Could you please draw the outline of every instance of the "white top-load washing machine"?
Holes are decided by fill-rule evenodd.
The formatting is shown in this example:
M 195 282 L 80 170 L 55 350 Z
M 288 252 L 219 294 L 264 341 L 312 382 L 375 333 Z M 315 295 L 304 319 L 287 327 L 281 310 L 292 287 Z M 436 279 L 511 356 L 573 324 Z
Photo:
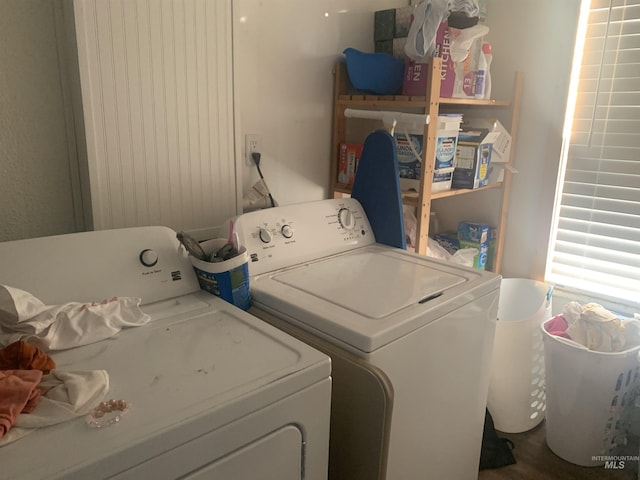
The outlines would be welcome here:
M 51 306 L 69 302 L 90 302 L 120 296 L 142 297 L 142 310 L 152 317 L 148 324 L 123 330 L 114 337 L 68 350 L 48 352 L 60 370 L 107 370 L 109 378 L 108 398 L 124 399 L 131 408 L 118 424 L 102 429 L 90 428 L 82 417 L 38 430 L 0 448 L 0 479 L 186 479 L 246 480 L 325 479 L 327 475 L 331 378 L 329 357 L 241 310 L 199 289 L 191 264 L 172 230 L 162 227 L 143 227 L 91 232 L 0 243 L 0 283 L 25 290 Z
M 332 356 L 333 382 L 329 478 L 408 480 L 427 479 L 476 479 L 478 471 L 501 276 L 435 260 L 376 243 L 362 206 L 352 198 L 322 200 L 239 215 L 234 226 L 249 254 L 253 313 Z

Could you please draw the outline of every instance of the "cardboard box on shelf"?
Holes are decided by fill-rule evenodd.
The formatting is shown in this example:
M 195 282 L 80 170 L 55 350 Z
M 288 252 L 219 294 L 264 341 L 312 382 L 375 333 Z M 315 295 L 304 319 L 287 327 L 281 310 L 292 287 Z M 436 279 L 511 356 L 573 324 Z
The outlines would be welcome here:
M 488 246 L 490 231 L 490 225 L 482 223 L 467 221 L 461 221 L 458 225 L 458 238 L 461 240 L 482 244 Z
M 377 41 L 375 43 L 375 53 L 384 53 L 392 55 L 399 58 L 405 58 L 406 56 L 404 49 L 407 40 L 406 36 L 401 38 L 397 38 L 385 40 Z
M 363 145 L 361 144 L 349 144 L 341 143 L 340 145 L 338 169 L 338 177 L 337 179 L 338 183 L 345 185 L 352 186 L 354 180 L 358 162 L 361 156 Z
M 410 6 L 405 7 L 376 11 L 374 14 L 374 41 L 390 40 L 396 38 L 407 37 L 411 22 L 412 14 L 414 7 Z
M 487 262 L 490 234 L 490 227 L 488 224 L 465 221 L 458 223 L 458 237 L 460 244 L 460 248 L 477 248 L 479 252 L 474 258 L 474 262 L 473 267 L 479 269 L 484 270 Z
M 442 62 L 440 80 L 440 96 L 447 98 L 476 98 L 476 74 L 482 42 L 482 38 L 475 39 L 470 47 L 468 56 L 461 62 L 454 62 L 451 57 L 451 46 L 452 38 L 448 23 L 444 21 L 440 25 L 436 33 L 436 51 L 435 56 L 440 57 Z M 403 83 L 403 95 L 423 96 L 426 94 L 428 64 L 406 59 Z
M 442 61 L 440 97 L 451 97 L 453 93 L 454 79 L 454 73 L 453 62 L 450 56 L 450 35 L 448 27 L 448 23 L 445 21 L 440 24 L 436 34 L 436 56 L 440 57 Z M 429 64 L 416 62 L 407 58 L 405 65 L 405 69 L 403 83 L 403 95 L 426 96 L 427 80 Z
M 473 264 L 473 268 L 481 270 L 486 270 L 487 255 L 488 251 L 488 246 L 477 243 L 464 240 L 460 240 L 460 249 L 469 248 L 475 248 L 478 250 L 478 254 L 474 256 Z
M 486 143 L 485 138 L 488 132 L 485 130 L 474 130 L 472 131 L 463 131 L 459 133 L 456 154 L 456 168 L 454 172 L 452 184 L 453 188 L 463 188 L 472 189 L 488 185 L 489 171 L 491 159 L 492 147 L 491 143 Z
M 489 131 L 483 142 L 492 144 L 492 163 L 505 163 L 509 161 L 512 139 L 509 133 L 499 120 L 492 118 L 469 118 L 465 117 L 466 126 L 471 129 L 483 129 Z

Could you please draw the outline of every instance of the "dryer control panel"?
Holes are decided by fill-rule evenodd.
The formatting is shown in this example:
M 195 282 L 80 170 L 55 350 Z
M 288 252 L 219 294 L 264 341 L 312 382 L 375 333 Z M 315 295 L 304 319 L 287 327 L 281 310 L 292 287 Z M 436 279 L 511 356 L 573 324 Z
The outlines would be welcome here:
M 251 275 L 255 275 L 310 261 L 375 243 L 375 237 L 362 207 L 357 200 L 350 198 L 324 200 L 278 207 L 252 212 L 239 216 L 235 222 L 235 231 L 238 233 L 240 244 L 246 247 L 250 257 L 249 271 Z

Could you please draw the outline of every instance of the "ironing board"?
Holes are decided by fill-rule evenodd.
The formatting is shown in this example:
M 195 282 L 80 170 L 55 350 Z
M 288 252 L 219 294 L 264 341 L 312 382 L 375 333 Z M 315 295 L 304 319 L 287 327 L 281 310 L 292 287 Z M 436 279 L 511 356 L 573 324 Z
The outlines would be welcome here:
M 389 246 L 406 249 L 406 242 L 396 146 L 394 139 L 387 130 L 379 130 L 370 134 L 365 141 L 355 177 L 351 196 L 360 202 L 369 220 L 377 242 Z

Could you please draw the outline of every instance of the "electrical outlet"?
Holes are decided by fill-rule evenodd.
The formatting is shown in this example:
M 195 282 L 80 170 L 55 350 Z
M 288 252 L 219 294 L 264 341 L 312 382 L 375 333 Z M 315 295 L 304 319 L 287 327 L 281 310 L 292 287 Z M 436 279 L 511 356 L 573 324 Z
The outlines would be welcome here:
M 255 134 L 247 134 L 245 137 L 245 155 L 248 166 L 254 166 L 255 164 L 251 154 L 254 152 L 261 152 L 261 140 L 259 135 Z

